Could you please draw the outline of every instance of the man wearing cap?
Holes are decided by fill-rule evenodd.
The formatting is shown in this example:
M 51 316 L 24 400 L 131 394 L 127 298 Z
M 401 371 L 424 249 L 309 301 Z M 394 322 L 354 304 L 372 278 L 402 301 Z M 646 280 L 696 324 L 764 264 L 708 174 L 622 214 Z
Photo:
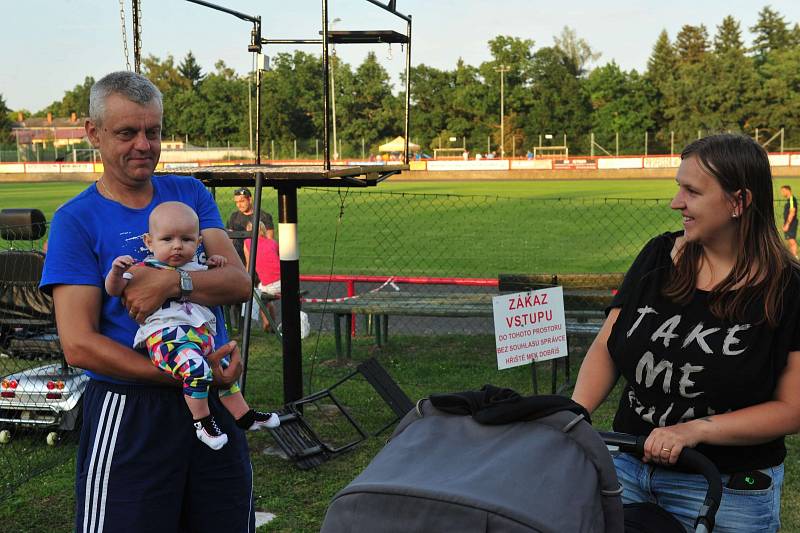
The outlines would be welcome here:
M 237 209 L 231 214 L 227 224 L 228 231 L 246 231 L 247 224 L 252 221 L 253 209 L 252 195 L 249 189 L 242 187 L 234 190 L 234 199 Z M 262 210 L 260 212 L 260 221 L 264 223 L 267 229 L 267 237 L 274 240 L 274 226 L 272 216 Z M 243 243 L 244 239 L 238 238 L 233 238 L 233 244 L 243 263 L 245 262 Z
M 246 231 L 247 225 L 252 221 L 253 211 L 253 205 L 251 191 L 243 186 L 234 191 L 234 199 L 237 209 L 231 213 L 227 226 L 228 231 Z M 274 240 L 274 226 L 272 216 L 262 210 L 260 212 L 260 219 L 267 228 L 267 237 Z M 242 326 L 239 321 L 242 315 L 242 304 L 235 304 L 231 306 L 231 317 L 232 325 L 238 329 Z M 243 263 L 246 263 L 244 252 L 244 239 L 240 238 L 232 238 L 233 245 Z M 259 286 L 260 281 L 256 272 L 255 286 Z

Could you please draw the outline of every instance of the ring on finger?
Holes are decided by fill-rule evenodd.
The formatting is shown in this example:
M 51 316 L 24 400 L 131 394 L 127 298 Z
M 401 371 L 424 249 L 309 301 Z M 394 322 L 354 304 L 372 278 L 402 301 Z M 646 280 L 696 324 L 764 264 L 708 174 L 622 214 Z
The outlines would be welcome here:
M 662 452 L 671 453 L 672 448 L 668 448 L 662 447 Z

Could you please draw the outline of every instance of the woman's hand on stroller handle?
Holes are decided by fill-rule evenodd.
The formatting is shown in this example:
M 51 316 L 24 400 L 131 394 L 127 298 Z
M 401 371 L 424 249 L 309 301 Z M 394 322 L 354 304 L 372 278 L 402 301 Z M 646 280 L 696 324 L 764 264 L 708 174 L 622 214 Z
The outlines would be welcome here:
M 701 442 L 699 424 L 706 423 L 701 419 L 653 429 L 646 439 L 644 445 L 642 458 L 643 462 L 667 465 L 675 465 L 683 449 L 688 448 L 693 448 Z
M 718 469 L 706 456 L 690 447 L 683 447 L 674 462 L 675 466 L 701 475 L 707 480 L 709 487 L 703 506 L 697 518 L 696 525 L 701 524 L 709 531 L 713 528 L 715 514 L 719 507 L 722 495 L 722 485 L 721 476 Z M 628 453 L 640 458 L 644 457 L 648 437 L 636 436 L 627 434 L 608 432 L 599 432 L 607 446 L 617 447 L 620 452 Z

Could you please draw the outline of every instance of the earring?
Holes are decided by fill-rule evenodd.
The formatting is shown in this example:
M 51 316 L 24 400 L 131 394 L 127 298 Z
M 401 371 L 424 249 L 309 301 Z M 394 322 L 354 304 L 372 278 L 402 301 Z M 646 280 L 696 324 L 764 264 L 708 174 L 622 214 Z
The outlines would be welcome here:
M 733 212 L 731 216 L 733 217 L 731 218 L 735 218 L 734 219 L 738 217 L 737 213 L 735 212 Z

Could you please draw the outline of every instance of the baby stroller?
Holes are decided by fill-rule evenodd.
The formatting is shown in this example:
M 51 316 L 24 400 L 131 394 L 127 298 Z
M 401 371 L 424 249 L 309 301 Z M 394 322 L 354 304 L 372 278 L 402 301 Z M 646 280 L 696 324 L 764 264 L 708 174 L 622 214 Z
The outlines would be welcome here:
M 678 521 L 661 509 L 639 508 L 637 523 L 627 522 L 620 495 L 622 491 L 606 443 L 623 452 L 641 454 L 644 440 L 620 434 L 599 434 L 590 426 L 588 412 L 570 400 L 559 396 L 522 397 L 512 391 L 486 385 L 481 391 L 430 396 L 422 401 L 400 421 L 390 441 L 360 475 L 334 497 L 326 514 L 321 533 L 412 532 L 562 532 L 685 531 Z M 694 450 L 685 450 L 679 461 L 683 467 L 700 472 L 709 480 L 709 491 L 696 523 L 696 532 L 712 531 L 722 492 L 721 476 L 712 463 Z
M 70 431 L 79 427 L 82 394 L 88 379 L 83 372 L 67 365 L 57 336 L 52 299 L 38 289 L 44 262 L 44 254 L 39 243 L 46 233 L 46 222 L 43 213 L 36 209 L 3 209 L 0 213 L 0 236 L 4 249 L 0 250 L 0 444 L 9 443 L 13 429 L 23 428 L 47 430 L 46 442 L 52 446 L 59 440 L 59 431 Z M 42 365 L 39 360 L 51 361 Z

